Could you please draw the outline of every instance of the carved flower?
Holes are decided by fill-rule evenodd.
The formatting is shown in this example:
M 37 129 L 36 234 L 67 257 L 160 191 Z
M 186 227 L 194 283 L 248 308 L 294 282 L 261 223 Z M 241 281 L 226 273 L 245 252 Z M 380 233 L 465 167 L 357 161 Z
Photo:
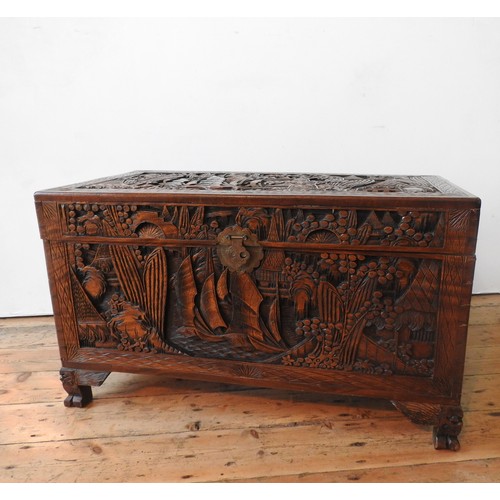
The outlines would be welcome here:
M 319 367 L 321 360 L 320 358 L 315 356 L 311 354 L 306 357 L 305 362 L 304 364 L 309 367 L 315 368 Z
M 412 355 L 412 345 L 410 344 L 402 344 L 397 347 L 398 356 L 399 358 L 406 362 L 410 360 Z
M 78 233 L 84 233 L 87 235 L 95 235 L 101 232 L 101 221 L 99 216 L 95 215 L 93 211 L 89 210 L 86 214 L 78 218 L 79 225 L 77 229 Z
M 367 360 L 359 360 L 354 363 L 353 368 L 354 371 L 358 371 L 364 373 L 370 374 L 374 372 L 374 367 L 372 362 L 366 359 Z
M 431 359 L 422 359 L 418 360 L 412 360 L 411 365 L 419 375 L 431 375 L 433 372 L 434 365 L 434 361 Z
M 325 358 L 321 360 L 321 363 L 319 364 L 319 368 L 330 369 L 337 369 L 341 370 L 344 368 L 343 365 L 339 364 L 339 362 L 337 358 L 333 357 L 333 351 L 332 354 Z
M 382 363 L 374 368 L 373 372 L 374 374 L 383 375 L 388 375 L 392 374 L 392 370 L 391 372 L 390 367 L 387 363 Z

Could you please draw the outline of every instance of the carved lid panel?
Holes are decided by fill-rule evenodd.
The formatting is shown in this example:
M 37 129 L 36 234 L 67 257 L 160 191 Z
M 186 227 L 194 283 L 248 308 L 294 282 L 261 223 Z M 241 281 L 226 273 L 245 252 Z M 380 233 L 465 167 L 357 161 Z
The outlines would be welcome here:
M 261 173 L 239 172 L 178 172 L 156 171 L 137 171 L 117 176 L 104 178 L 47 190 L 47 192 L 72 192 L 82 194 L 91 192 L 112 193 L 144 193 L 187 194 L 191 193 L 217 195 L 265 195 L 322 196 L 354 196 L 387 197 L 399 196 L 412 198 L 425 197 L 473 197 L 468 193 L 439 176 L 385 175 L 323 174 L 303 173 Z

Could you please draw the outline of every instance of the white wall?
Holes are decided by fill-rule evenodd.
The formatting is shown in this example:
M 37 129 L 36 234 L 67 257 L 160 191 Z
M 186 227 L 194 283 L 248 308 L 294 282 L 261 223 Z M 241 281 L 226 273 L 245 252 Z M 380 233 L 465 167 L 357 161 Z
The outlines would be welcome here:
M 0 19 L 0 198 L 2 243 L 0 247 L 0 316 L 42 314 L 51 313 L 43 253 L 32 202 L 32 193 L 36 190 L 137 169 L 253 170 L 423 174 L 441 174 L 484 199 L 474 292 L 500 292 L 500 266 L 495 265 L 499 240 L 495 225 L 500 211 L 500 19 L 209 19 Z

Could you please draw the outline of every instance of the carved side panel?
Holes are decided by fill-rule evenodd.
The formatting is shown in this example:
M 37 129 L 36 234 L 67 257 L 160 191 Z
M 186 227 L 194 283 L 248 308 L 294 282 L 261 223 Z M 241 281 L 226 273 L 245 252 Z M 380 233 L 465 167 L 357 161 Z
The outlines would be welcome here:
M 38 217 L 41 236 L 43 240 L 56 240 L 61 238 L 63 231 L 61 226 L 66 224 L 66 215 L 63 206 L 53 201 L 45 201 L 41 202 L 37 202 L 36 206 Z
M 59 344 L 62 360 L 71 359 L 77 352 L 79 345 L 79 334 L 75 317 L 74 303 L 71 284 L 68 278 L 68 249 L 64 243 L 50 241 L 45 243 L 49 275 L 49 279 L 57 329 L 59 340 Z
M 448 218 L 447 234 L 446 237 L 450 251 L 459 254 L 474 254 L 476 243 L 476 236 L 479 219 L 479 209 L 454 209 L 449 211 Z
M 445 256 L 443 266 L 440 303 L 438 313 L 439 344 L 441 348 L 436 354 L 436 362 L 435 385 L 440 387 L 442 391 L 454 396 L 459 401 L 461 391 L 467 334 L 467 330 L 475 260 L 475 256 Z M 451 344 L 452 348 L 448 348 Z

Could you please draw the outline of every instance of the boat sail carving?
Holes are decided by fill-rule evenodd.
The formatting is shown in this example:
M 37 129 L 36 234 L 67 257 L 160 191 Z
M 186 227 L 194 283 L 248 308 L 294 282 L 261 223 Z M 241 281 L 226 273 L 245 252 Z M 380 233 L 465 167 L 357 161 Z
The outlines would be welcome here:
M 203 285 L 200 297 L 200 311 L 207 324 L 211 330 L 215 330 L 218 328 L 227 328 L 227 325 L 222 317 L 218 306 L 215 285 L 214 273 L 212 273 L 205 281 Z
M 280 308 L 279 301 L 280 303 L 279 289 L 277 284 L 276 292 L 276 296 L 270 308 L 269 319 L 269 330 L 275 341 L 279 344 L 283 341 L 280 332 Z
M 242 273 L 232 272 L 230 278 L 230 291 L 232 299 L 233 308 L 233 312 L 231 320 L 227 333 L 230 334 L 245 332 L 249 338 L 260 341 L 264 341 L 264 335 L 259 324 L 259 308 L 263 298 L 255 284 L 247 273 Z
M 185 335 L 196 335 L 196 327 L 194 323 L 195 317 L 195 298 L 197 294 L 197 290 L 192 267 L 191 256 L 188 255 L 182 262 L 177 274 L 177 279 L 176 283 L 179 311 L 182 321 L 181 333 Z
M 227 282 L 228 282 L 228 271 L 226 267 L 220 276 L 217 282 L 217 287 L 216 289 L 218 298 L 223 301 L 224 300 L 228 297 L 229 293 Z

